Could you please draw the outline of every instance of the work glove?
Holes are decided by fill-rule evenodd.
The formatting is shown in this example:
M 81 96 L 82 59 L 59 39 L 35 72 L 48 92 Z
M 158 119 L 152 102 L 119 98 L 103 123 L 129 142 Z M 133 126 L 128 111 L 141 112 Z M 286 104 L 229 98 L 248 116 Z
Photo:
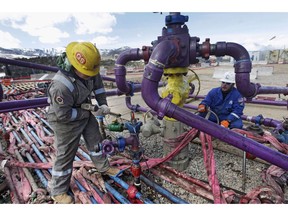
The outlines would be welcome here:
M 223 127 L 228 128 L 230 124 L 229 122 L 230 121 L 225 120 L 221 121 L 220 125 Z
M 103 104 L 105 105 L 101 105 L 99 108 L 99 112 L 103 115 L 106 115 L 110 113 L 110 109 L 107 105 Z
M 207 112 L 207 110 L 206 105 L 202 104 L 199 104 L 198 107 L 198 112 L 201 113 Z
M 82 109 L 90 111 L 96 111 L 100 108 L 96 105 L 93 105 L 90 103 L 82 103 L 81 106 Z

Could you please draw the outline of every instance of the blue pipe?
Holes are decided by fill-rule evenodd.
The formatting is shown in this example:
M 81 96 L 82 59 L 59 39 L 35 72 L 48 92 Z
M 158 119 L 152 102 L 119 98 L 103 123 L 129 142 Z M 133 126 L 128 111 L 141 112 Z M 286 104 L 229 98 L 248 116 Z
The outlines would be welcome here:
M 46 188 L 48 186 L 48 182 L 46 178 L 43 174 L 41 170 L 37 169 L 34 169 L 34 170 L 42 183 Z M 35 163 L 34 159 L 32 158 L 30 154 L 26 153 L 26 157 L 29 161 L 30 162 Z
M 164 188 L 158 185 L 157 183 L 153 182 L 144 176 L 142 175 L 140 175 L 140 179 L 146 184 L 151 187 L 164 196 L 174 203 L 179 204 L 189 204 L 188 202 L 178 197 L 177 197 L 170 192 Z
M 108 191 L 112 193 L 115 198 L 122 203 L 131 203 L 125 198 L 111 186 L 105 181 L 105 186 Z M 83 155 L 86 158 L 90 160 L 91 160 L 89 155 L 82 150 L 83 149 L 78 148 L 79 153 Z M 92 185 L 92 186 L 97 193 L 99 194 L 97 190 L 96 191 L 96 187 Z M 75 158 L 77 160 L 81 160 L 77 157 L 77 159 Z
M 31 112 L 38 118 L 47 126 L 53 131 L 52 127 L 50 125 L 46 120 L 42 118 L 34 111 Z
M 86 192 L 88 191 L 82 186 L 78 180 L 74 178 L 74 179 L 76 183 L 76 184 L 81 191 Z M 98 204 L 94 197 L 92 196 L 90 196 L 90 199 L 93 204 Z
M 46 179 L 41 170 L 37 169 L 34 169 L 37 175 L 44 186 L 47 187 L 48 183 Z M 35 163 L 34 159 L 31 156 L 27 151 L 25 155 L 29 162 Z M 18 143 L 21 143 L 21 140 L 17 133 L 14 131 L 12 131 L 12 132 L 16 139 Z
M 115 176 L 108 176 L 112 179 L 117 183 L 123 187 L 124 189 L 128 190 L 129 186 L 129 184 L 128 184 L 121 179 Z M 148 199 L 143 197 L 143 195 L 139 192 L 136 193 L 136 198 L 137 198 L 142 201 L 146 204 L 153 204 L 153 202 Z
M 37 136 L 37 133 L 36 135 L 32 128 L 28 126 L 29 127 L 27 127 L 29 131 L 31 134 L 41 146 L 45 146 L 45 145 L 41 139 Z
M 127 190 L 129 187 L 130 186 L 119 178 L 118 177 L 110 176 L 110 178 L 111 178 L 116 182 L 120 184 L 123 188 Z M 148 203 L 149 204 L 153 203 L 153 202 L 147 199 L 143 199 L 142 196 L 143 195 L 139 192 L 137 192 L 136 197 L 137 198 L 144 202 L 144 203 Z M 83 156 L 89 160 L 91 160 L 89 155 L 85 152 L 82 149 L 78 148 L 78 152 L 83 155 Z M 105 182 L 105 186 L 106 188 L 106 183 L 108 182 Z M 113 193 L 114 196 L 114 192 L 110 192 Z
M 110 183 L 105 182 L 105 187 L 108 191 L 112 193 L 113 195 L 120 203 L 125 204 L 131 204 L 128 199 L 127 199 L 123 196 L 109 184 Z
M 90 156 L 80 148 L 79 148 L 76 150 L 88 160 L 91 160 Z

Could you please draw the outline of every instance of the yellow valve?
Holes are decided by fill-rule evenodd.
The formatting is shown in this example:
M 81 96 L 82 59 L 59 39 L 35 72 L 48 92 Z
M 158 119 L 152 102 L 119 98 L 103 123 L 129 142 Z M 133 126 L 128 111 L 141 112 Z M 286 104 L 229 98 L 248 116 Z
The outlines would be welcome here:
M 177 72 L 181 71 L 179 68 L 175 68 L 175 74 L 172 73 L 173 69 L 174 68 L 169 68 L 169 73 L 170 73 L 167 77 L 167 84 L 164 88 L 162 92 L 162 97 L 164 98 L 168 96 L 170 93 L 173 97 L 172 99 L 172 103 L 173 103 L 180 107 L 183 107 L 184 104 L 189 95 L 190 89 L 189 83 L 187 77 L 184 76 L 183 73 L 181 74 Z M 165 119 L 173 120 L 175 119 L 171 118 L 165 117 Z M 182 71 L 182 72 L 187 71 L 187 67 L 186 70 L 182 69 Z

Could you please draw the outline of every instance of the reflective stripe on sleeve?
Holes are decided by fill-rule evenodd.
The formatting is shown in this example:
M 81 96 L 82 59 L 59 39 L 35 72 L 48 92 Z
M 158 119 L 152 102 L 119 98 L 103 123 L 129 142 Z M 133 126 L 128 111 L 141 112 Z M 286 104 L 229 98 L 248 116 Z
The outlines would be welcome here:
M 230 114 L 232 115 L 238 119 L 240 118 L 237 114 L 233 113 Z
M 105 89 L 103 88 L 101 88 L 94 91 L 94 93 L 95 95 L 103 93 L 105 93 Z
M 70 120 L 72 120 L 72 121 L 76 119 L 77 115 L 77 111 L 76 108 L 72 108 L 72 112 Z
M 60 81 L 63 85 L 64 84 L 72 93 L 74 89 L 74 85 L 66 78 L 60 75 L 56 74 L 53 79 L 54 80 Z
M 52 175 L 54 176 L 58 176 L 58 177 L 67 175 L 71 173 L 72 173 L 72 169 L 70 168 L 64 171 L 56 171 L 52 169 Z

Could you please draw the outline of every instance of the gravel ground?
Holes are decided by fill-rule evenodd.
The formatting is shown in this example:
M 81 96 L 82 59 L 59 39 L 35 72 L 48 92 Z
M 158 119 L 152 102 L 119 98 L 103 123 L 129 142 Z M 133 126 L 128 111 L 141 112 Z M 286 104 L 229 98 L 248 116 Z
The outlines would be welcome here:
M 221 188 L 230 189 L 247 193 L 256 187 L 265 185 L 262 180 L 261 172 L 269 167 L 267 163 L 258 162 L 254 160 L 246 160 L 246 180 L 244 184 L 242 172 L 243 158 L 233 154 L 214 149 L 214 154 L 216 165 L 216 171 Z M 195 142 L 189 143 L 189 154 L 188 154 L 190 161 L 188 167 L 183 172 L 194 178 L 208 182 L 206 170 L 204 166 L 202 149 L 198 139 L 196 137 Z M 157 181 L 167 189 L 174 194 L 180 197 L 190 203 L 197 204 L 203 204 L 210 203 L 212 202 L 199 196 L 189 192 L 164 180 L 161 180 L 154 177 Z M 163 145 L 160 136 L 153 136 L 147 139 L 142 139 L 142 144 L 145 148 L 145 155 L 151 157 L 162 157 L 162 152 Z M 160 195 L 156 202 L 163 203 L 169 203 L 171 202 Z M 288 192 L 286 186 L 284 195 L 287 202 L 288 200 Z M 218 140 L 214 140 L 213 143 L 216 142 L 222 142 Z

